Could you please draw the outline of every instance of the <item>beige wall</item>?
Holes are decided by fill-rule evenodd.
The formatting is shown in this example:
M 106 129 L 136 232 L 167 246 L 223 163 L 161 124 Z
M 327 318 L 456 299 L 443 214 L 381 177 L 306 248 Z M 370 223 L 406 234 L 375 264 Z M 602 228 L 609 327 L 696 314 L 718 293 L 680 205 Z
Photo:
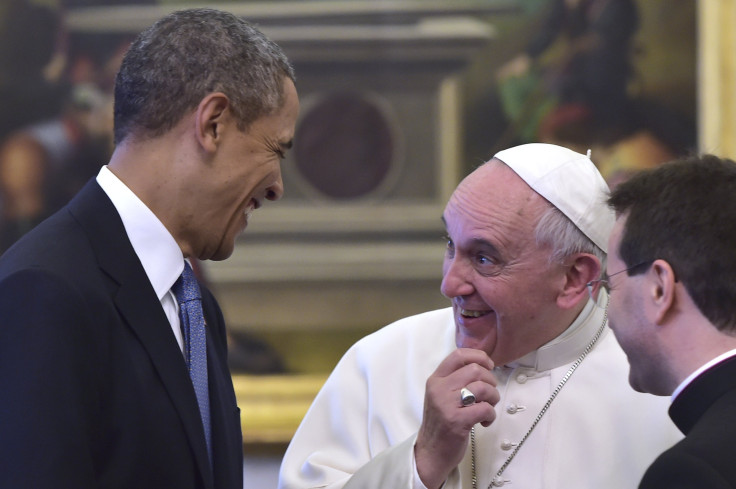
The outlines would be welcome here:
M 699 5 L 699 47 L 698 96 L 699 106 L 698 113 L 699 147 L 701 151 L 736 159 L 736 33 L 734 29 L 736 22 L 736 0 L 700 0 Z

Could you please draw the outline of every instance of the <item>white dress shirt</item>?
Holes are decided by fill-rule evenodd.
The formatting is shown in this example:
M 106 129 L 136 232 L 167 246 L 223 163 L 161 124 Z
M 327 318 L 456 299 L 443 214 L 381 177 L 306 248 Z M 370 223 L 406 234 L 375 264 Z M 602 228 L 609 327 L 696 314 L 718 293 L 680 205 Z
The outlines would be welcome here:
M 183 351 L 183 342 L 178 313 L 178 305 L 171 289 L 184 269 L 184 260 L 181 250 L 171 234 L 156 216 L 107 166 L 103 166 L 95 179 L 111 200 L 121 218 L 131 244 L 140 261 L 170 323 L 179 346 Z

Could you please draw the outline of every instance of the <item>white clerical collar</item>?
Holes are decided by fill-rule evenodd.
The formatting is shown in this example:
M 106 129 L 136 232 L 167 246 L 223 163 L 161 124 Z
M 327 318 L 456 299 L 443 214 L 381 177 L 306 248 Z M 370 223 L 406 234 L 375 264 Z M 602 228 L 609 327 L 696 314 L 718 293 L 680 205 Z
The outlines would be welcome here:
M 103 166 L 95 179 L 108 196 L 119 213 L 129 239 L 159 300 L 163 298 L 168 292 L 182 272 L 184 267 L 184 259 L 180 248 L 171 234 L 151 210 L 115 175 L 109 170 L 107 166 Z
M 727 359 L 736 355 L 736 349 L 726 352 L 714 358 L 690 374 L 674 391 L 671 396 L 671 402 L 694 380 L 705 371 Z
M 584 308 L 572 324 L 560 335 L 538 349 L 507 365 L 511 367 L 522 367 L 531 368 L 537 371 L 546 371 L 575 361 L 593 338 L 603 322 L 605 315 L 605 308 L 608 300 L 608 296 L 605 290 L 601 288 L 598 299 L 598 305 L 590 298 Z M 604 328 L 602 336 L 608 333 Z

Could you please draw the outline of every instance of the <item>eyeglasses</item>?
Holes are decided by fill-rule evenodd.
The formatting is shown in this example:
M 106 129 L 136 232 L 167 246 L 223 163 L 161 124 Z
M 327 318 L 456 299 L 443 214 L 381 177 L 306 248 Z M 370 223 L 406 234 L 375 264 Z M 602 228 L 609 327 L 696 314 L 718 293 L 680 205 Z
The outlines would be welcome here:
M 631 267 L 621 270 L 610 275 L 604 274 L 603 278 L 591 281 L 586 284 L 590 297 L 595 301 L 593 294 L 593 289 L 596 284 L 600 284 L 608 292 L 610 292 L 610 282 L 611 278 L 615 276 L 626 272 L 630 272 L 647 265 L 651 264 L 655 260 L 646 260 L 635 265 Z

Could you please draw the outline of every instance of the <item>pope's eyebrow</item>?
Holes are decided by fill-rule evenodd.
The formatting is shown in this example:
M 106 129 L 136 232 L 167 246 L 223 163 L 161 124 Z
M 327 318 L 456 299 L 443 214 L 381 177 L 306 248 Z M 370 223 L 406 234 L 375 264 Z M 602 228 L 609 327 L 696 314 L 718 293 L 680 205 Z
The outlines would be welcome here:
M 489 250 L 489 251 L 500 259 L 501 258 L 501 254 L 498 249 L 498 247 L 489 241 L 482 238 L 477 237 L 471 239 L 470 243 L 477 247 L 482 247 Z M 441 219 L 447 229 L 447 223 L 445 219 L 444 214 Z

